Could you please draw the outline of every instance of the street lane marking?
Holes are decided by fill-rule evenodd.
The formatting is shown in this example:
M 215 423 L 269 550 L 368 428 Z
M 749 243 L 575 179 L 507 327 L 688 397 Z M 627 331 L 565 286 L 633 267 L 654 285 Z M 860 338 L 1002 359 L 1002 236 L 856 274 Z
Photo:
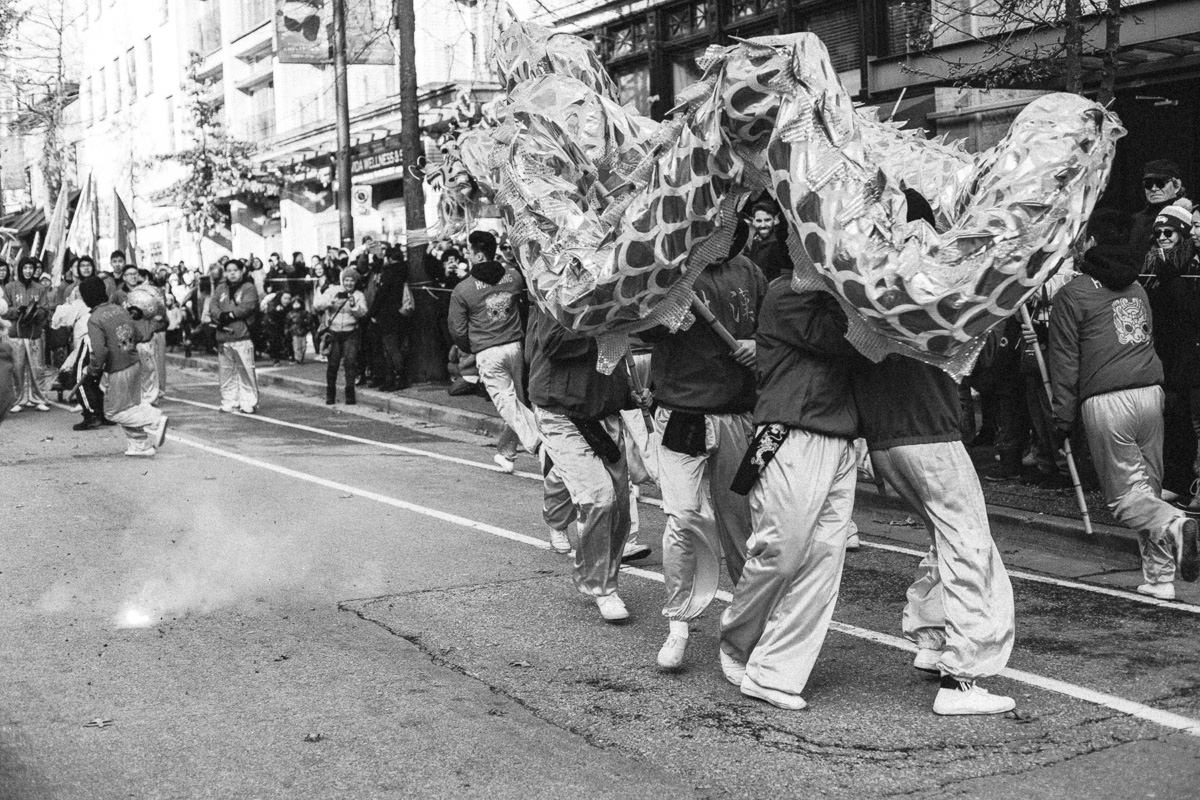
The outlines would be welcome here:
M 494 465 L 417 448 L 337 432 L 257 414 L 240 416 L 278 426 L 290 428 L 323 436 L 381 448 L 503 474 L 507 474 Z M 1011 578 L 1114 597 L 1151 606 L 1200 615 L 1200 605 L 1186 603 L 1181 601 L 1166 601 L 1129 591 L 1009 569 L 1008 573 Z M 872 542 L 862 539 L 862 545 L 875 549 L 923 558 L 927 551 L 906 547 Z M 171 401 L 206 409 L 219 410 L 219 406 L 186 399 L 171 397 Z M 541 474 L 517 471 L 513 475 L 541 483 Z M 661 500 L 642 496 L 638 501 L 661 509 Z
M 547 541 L 460 516 L 271 463 L 172 433 L 168 439 L 201 451 L 298 480 L 303 481 L 453 524 L 545 550 L 551 550 Z M 1157 709 L 1135 701 L 1020 670 L 1006 669 L 999 674 L 1012 680 L 1104 707 L 1200 738 L 1200 720 Z M 830 628 L 843 634 L 908 652 L 915 652 L 915 645 L 899 637 L 834 621 Z M 624 566 L 621 570 L 627 574 L 661 583 L 666 580 L 662 574 L 641 568 Z M 727 603 L 733 599 L 729 592 L 717 591 L 717 598 Z

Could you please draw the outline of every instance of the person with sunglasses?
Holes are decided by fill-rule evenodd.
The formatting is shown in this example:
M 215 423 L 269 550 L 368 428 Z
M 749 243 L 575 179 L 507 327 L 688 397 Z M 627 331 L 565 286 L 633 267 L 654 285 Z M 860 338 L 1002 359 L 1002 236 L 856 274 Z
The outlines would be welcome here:
M 1134 251 L 1134 256 L 1140 261 L 1155 244 L 1153 233 L 1154 221 L 1163 208 L 1184 196 L 1184 189 L 1181 170 L 1177 163 L 1166 159 L 1157 159 L 1146 163 L 1143 169 L 1143 189 L 1146 203 L 1143 208 L 1131 216 L 1128 243 Z
M 1187 511 L 1200 512 L 1200 485 L 1193 480 L 1200 476 L 1200 455 L 1197 451 L 1195 431 L 1200 431 L 1200 259 L 1191 237 L 1191 210 L 1185 199 L 1162 208 L 1155 219 L 1152 232 L 1155 242 L 1143 261 L 1141 280 L 1147 292 L 1156 327 L 1154 345 L 1164 370 L 1165 409 L 1164 418 L 1165 433 L 1163 489 L 1179 496 Z

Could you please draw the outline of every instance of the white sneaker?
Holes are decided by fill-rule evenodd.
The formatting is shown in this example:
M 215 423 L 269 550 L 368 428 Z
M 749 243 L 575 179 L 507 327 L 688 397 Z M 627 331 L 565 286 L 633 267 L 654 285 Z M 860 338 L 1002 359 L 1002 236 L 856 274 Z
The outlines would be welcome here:
M 16 404 L 9 409 L 9 413 L 19 413 L 24 409 L 20 404 Z
M 256 406 L 244 406 L 240 408 L 240 413 L 247 415 L 253 415 L 256 410 Z
M 1176 592 L 1173 583 L 1146 583 L 1136 587 L 1136 592 L 1145 595 L 1151 596 L 1161 600 L 1171 601 L 1176 599 Z
M 727 681 L 736 686 L 740 686 L 746 675 L 746 665 L 725 652 L 723 649 L 719 649 L 720 663 L 723 674 Z
M 938 666 L 943 651 L 925 648 L 919 648 L 913 661 L 913 667 L 918 670 L 937 674 L 941 672 Z
M 550 533 L 550 544 L 551 548 L 555 553 L 562 554 L 567 554 L 571 552 L 572 548 L 569 538 L 566 532 L 552 529 Z
M 675 634 L 669 634 L 657 655 L 657 663 L 660 668 L 666 670 L 678 670 L 682 665 L 689 638 Z
M 642 559 L 650 555 L 652 551 L 649 546 L 635 542 L 628 542 L 624 545 L 621 560 L 624 561 L 629 561 Z
M 776 707 L 787 710 L 801 710 L 807 707 L 807 702 L 799 695 L 768 688 L 760 685 L 753 681 L 749 676 L 745 676 L 740 684 L 741 693 L 746 696 L 762 700 Z
M 157 422 L 146 429 L 154 448 L 160 448 L 164 443 L 169 422 L 167 415 L 162 415 Z
M 852 533 L 847 538 L 845 548 L 848 551 L 857 551 L 861 549 L 861 542 L 858 533 Z
M 595 601 L 598 608 L 603 619 L 608 622 L 615 622 L 627 620 L 629 617 L 629 613 L 625 605 L 615 592 L 608 595 L 595 597 Z
M 493 461 L 500 469 L 500 471 L 506 474 L 513 474 L 515 467 L 515 462 L 498 453 L 493 456 Z
M 45 403 L 38 402 L 34 407 L 40 412 L 50 412 L 50 406 Z
M 223 404 L 219 407 L 219 411 L 225 413 L 236 413 L 238 409 L 236 406 Z
M 156 449 L 153 447 L 141 448 L 130 446 L 124 453 L 125 456 L 130 457 L 142 457 L 146 458 L 153 457 L 156 453 Z
M 940 688 L 933 704 L 934 713 L 940 715 L 984 715 L 1004 713 L 1015 708 L 1015 701 L 1009 697 L 991 694 L 971 681 L 957 680 L 957 688 Z

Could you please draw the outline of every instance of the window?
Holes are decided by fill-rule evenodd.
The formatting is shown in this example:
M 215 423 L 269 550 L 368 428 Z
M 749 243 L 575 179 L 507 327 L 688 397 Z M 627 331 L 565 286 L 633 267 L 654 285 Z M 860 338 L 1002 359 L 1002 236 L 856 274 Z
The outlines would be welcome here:
M 274 92 L 273 84 L 268 84 L 253 91 L 249 96 L 250 113 L 244 122 L 245 126 L 245 138 L 255 142 L 275 136 L 276 126 Z
M 240 25 L 236 35 L 240 35 L 257 27 L 272 18 L 274 11 L 274 0 L 241 0 L 240 14 L 241 12 Z
M 125 71 L 126 93 L 131 104 L 136 102 L 138 96 L 137 87 L 137 60 L 134 49 L 132 47 L 126 50 L 125 61 Z
M 105 67 L 99 67 L 96 96 L 99 102 L 99 111 L 97 115 L 97 119 L 103 119 L 107 116 L 108 96 L 108 90 Z
M 673 8 L 666 11 L 664 17 L 666 40 L 671 41 L 704 31 L 707 27 L 707 5 L 702 2 L 694 2 L 687 5 Z
M 855 69 L 859 66 L 859 57 L 861 52 L 857 14 L 854 7 L 834 6 L 810 15 L 806 28 L 819 36 L 828 49 L 833 67 L 839 72 Z
M 152 38 L 149 36 L 145 38 L 143 46 L 144 56 L 144 75 L 143 79 L 144 89 L 144 94 L 148 96 L 153 93 L 154 71 L 154 58 Z
M 619 92 L 619 99 L 622 104 L 631 104 L 643 115 L 649 115 L 652 99 L 650 95 L 650 77 L 649 68 L 645 66 L 640 66 L 635 68 L 618 72 L 614 76 Z
M 726 7 L 726 21 L 735 22 L 777 10 L 780 5 L 780 0 L 732 0 Z
M 700 80 L 704 72 L 696 62 L 705 52 L 705 46 L 690 50 L 671 54 L 669 58 L 671 79 L 671 88 L 674 96 L 678 96 L 680 92 L 688 86 Z
M 647 46 L 647 27 L 644 20 L 640 20 L 620 28 L 613 29 L 610 34 L 609 41 L 609 58 L 616 58 L 645 50 Z
M 123 106 L 122 91 L 122 74 L 120 66 L 120 58 L 118 57 L 113 59 L 111 75 L 111 82 L 113 90 L 113 102 L 112 109 L 114 113 L 118 113 Z
M 167 135 L 167 151 L 172 153 L 176 151 L 175 102 L 173 96 L 167 96 L 165 99 L 165 108 Z

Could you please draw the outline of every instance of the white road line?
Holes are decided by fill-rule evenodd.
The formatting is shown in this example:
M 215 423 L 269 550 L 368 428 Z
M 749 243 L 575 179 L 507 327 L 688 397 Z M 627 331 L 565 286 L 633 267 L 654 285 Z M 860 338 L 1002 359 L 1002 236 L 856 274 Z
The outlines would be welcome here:
M 245 418 L 277 426 L 290 428 L 327 437 L 381 448 L 503 474 L 497 466 L 465 458 L 455 457 L 427 450 L 360 437 L 278 419 L 256 413 Z M 1009 574 L 1012 578 L 1118 598 L 1146 605 L 1194 614 L 1200 614 L 1200 605 L 1186 603 L 1181 601 L 1165 601 L 1125 590 L 1074 581 L 1010 569 Z M 871 542 L 864 539 L 862 543 L 865 547 L 922 558 L 926 555 L 926 551 L 907 547 Z M 180 398 L 167 398 L 171 401 L 212 410 L 219 410 L 219 406 Z M 536 473 L 517 471 L 513 475 L 529 480 L 542 481 L 542 476 Z M 661 500 L 642 496 L 639 502 L 661 508 Z
M 356 496 L 467 528 L 546 550 L 550 547 L 546 541 L 446 512 L 420 505 L 239 454 L 176 434 L 170 434 L 169 439 L 201 451 L 285 476 Z M 1135 701 L 1020 670 L 1007 669 L 999 674 L 1012 680 L 1104 707 L 1200 738 L 1200 720 L 1157 709 Z M 908 652 L 916 651 L 913 644 L 902 638 L 834 621 L 830 627 L 840 633 Z M 662 574 L 635 567 L 622 567 L 624 573 L 661 583 L 665 580 Z M 717 592 L 718 599 L 728 603 L 732 598 L 728 592 Z

